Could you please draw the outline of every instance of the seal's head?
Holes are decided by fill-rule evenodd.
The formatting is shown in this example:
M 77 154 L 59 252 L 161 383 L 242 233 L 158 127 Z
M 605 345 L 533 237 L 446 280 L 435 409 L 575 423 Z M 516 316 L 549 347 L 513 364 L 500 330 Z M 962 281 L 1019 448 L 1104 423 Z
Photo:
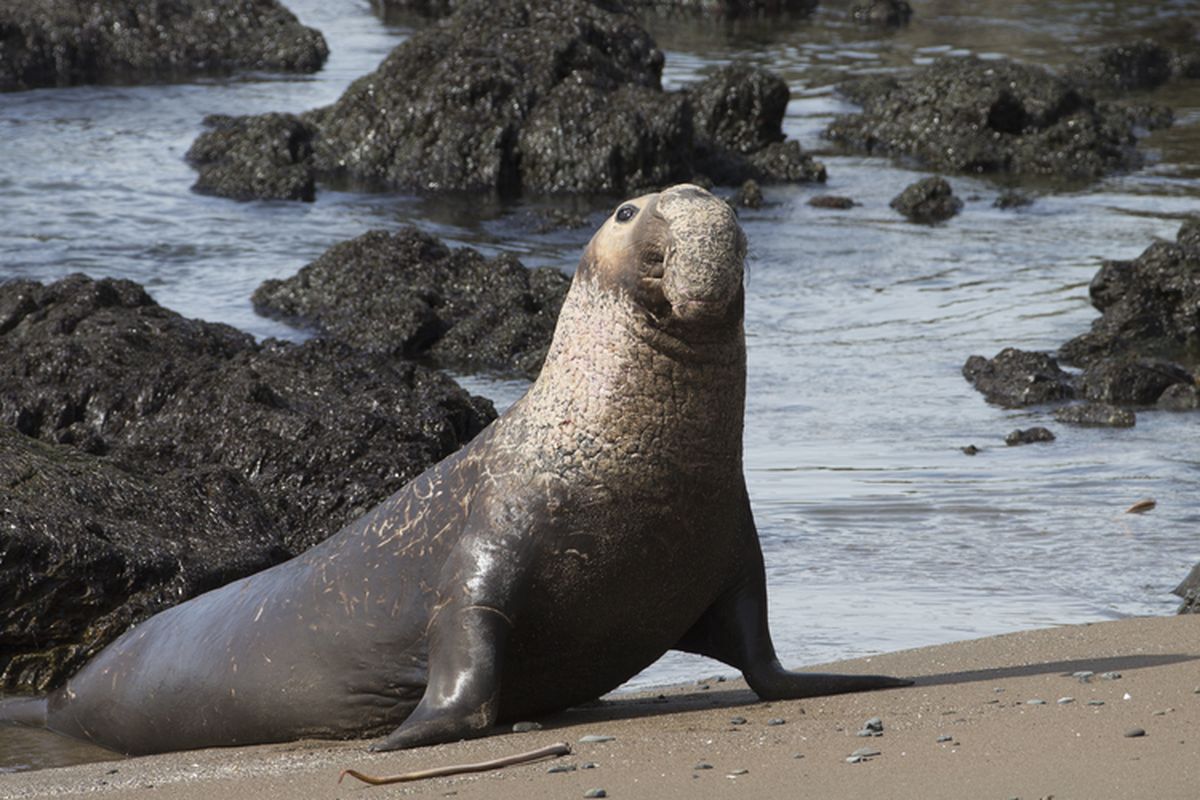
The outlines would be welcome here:
M 743 300 L 742 287 L 746 239 L 730 206 L 698 186 L 683 184 L 621 203 L 592 239 L 579 267 L 580 277 L 594 282 L 601 290 L 623 292 L 660 327 L 692 328 L 720 322 L 741 321 Z

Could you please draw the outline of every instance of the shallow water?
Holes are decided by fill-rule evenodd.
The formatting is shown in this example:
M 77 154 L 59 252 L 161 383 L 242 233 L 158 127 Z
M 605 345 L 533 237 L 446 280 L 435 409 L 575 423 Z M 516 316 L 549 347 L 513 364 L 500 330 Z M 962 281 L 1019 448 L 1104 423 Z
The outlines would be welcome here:
M 751 245 L 746 325 L 750 350 L 745 470 L 766 555 L 775 641 L 786 664 L 802 664 L 1041 626 L 1174 611 L 1171 589 L 1200 557 L 1200 416 L 1146 410 L 1130 430 L 1078 430 L 1057 424 L 1045 410 L 1005 410 L 988 406 L 958 372 L 969 354 L 993 355 L 1005 346 L 1050 350 L 1085 329 L 1094 316 L 1085 288 L 1103 258 L 1133 258 L 1156 238 L 1173 238 L 1181 215 L 1200 212 L 1200 81 L 1174 85 L 1149 96 L 1176 109 L 1177 125 L 1143 141 L 1148 167 L 1089 187 L 1042 195 L 1032 207 L 1007 212 L 991 207 L 1001 187 L 984 180 L 950 178 L 966 209 L 948 224 L 932 228 L 907 224 L 887 206 L 892 197 L 923 173 L 880 159 L 839 154 L 818 136 L 831 115 L 851 110 L 829 87 L 845 74 L 902 68 L 948 53 L 1004 55 L 1054 66 L 1070 59 L 1069 47 L 1121 40 L 1134 28 L 1182 19 L 1191 3 L 1027 2 L 916 2 L 912 26 L 892 34 L 860 29 L 845 20 L 844 4 L 829 2 L 811 19 L 793 25 L 656 23 L 653 31 L 668 56 L 664 82 L 676 87 L 733 58 L 747 58 L 783 73 L 794 91 L 785 128 L 823 158 L 831 175 L 826 187 L 769 187 L 767 209 L 741 214 Z M 262 279 L 287 277 L 338 240 L 411 222 L 455 242 L 518 252 L 527 264 L 572 268 L 591 230 L 532 234 L 521 207 L 320 189 L 316 204 L 239 203 L 190 193 L 195 175 L 181 159 L 207 114 L 300 111 L 333 101 L 351 80 L 371 70 L 408 29 L 380 24 L 366 4 L 291 0 L 290 8 L 326 34 L 333 56 L 324 72 L 303 78 L 260 75 L 162 86 L 81 88 L 0 95 L 0 276 L 53 280 L 74 271 L 140 280 L 161 303 L 189 316 L 227 322 L 262 336 L 300 337 L 299 332 L 253 314 L 248 297 Z M 714 662 L 675 653 L 630 682 L 635 688 L 730 671 Z M 0 766 L 61 764 L 62 752 L 32 744 L 22 753 L 0 729 Z M 504 406 L 524 391 L 524 383 L 474 377 L 462 382 Z M 1004 447 L 1007 431 L 1044 424 L 1059 436 L 1051 445 Z M 862 204 L 848 212 L 813 209 L 805 201 L 819 192 L 848 195 Z M 1145 496 L 1159 501 L 1156 510 L 1141 516 L 1120 513 Z M 984 451 L 970 458 L 958 449 L 972 442 Z

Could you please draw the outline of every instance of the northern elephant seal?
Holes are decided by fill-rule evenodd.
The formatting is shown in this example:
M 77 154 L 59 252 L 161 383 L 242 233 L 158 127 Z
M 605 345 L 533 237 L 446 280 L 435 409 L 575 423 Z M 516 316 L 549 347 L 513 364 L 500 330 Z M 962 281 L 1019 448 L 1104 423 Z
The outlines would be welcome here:
M 764 566 L 743 476 L 742 447 L 745 382 L 742 287 L 745 237 L 728 205 L 696 186 L 682 185 L 621 204 L 590 242 L 576 273 L 541 375 L 521 400 L 459 452 L 436 465 L 363 517 L 297 558 L 187 601 L 132 628 L 46 699 L 0 706 L 0 716 L 32 722 L 130 754 L 317 737 L 387 736 L 374 748 L 388 750 L 481 735 L 499 720 L 532 717 L 590 700 L 619 685 L 672 648 L 703 654 L 737 667 L 759 697 L 781 699 L 906 685 L 893 677 L 793 673 L 780 666 L 768 630 Z

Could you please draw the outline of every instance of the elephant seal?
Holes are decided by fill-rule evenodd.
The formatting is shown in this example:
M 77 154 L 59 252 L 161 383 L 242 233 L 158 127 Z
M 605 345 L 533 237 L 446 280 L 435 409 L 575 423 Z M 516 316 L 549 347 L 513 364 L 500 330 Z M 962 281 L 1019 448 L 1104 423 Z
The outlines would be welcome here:
M 708 655 L 741 670 L 752 689 L 763 699 L 783 699 L 907 685 L 894 677 L 792 673 L 779 665 L 768 629 L 764 565 L 743 476 L 742 447 L 745 383 L 743 316 L 744 235 L 728 205 L 696 186 L 682 185 L 622 203 L 593 237 L 578 267 L 541 374 L 522 399 L 468 444 L 332 537 L 296 558 L 168 609 L 127 631 L 48 698 L 13 702 L 0 714 L 132 754 L 296 739 L 386 735 L 373 749 L 390 750 L 483 735 L 498 721 L 534 717 L 594 699 L 630 678 L 672 648 Z

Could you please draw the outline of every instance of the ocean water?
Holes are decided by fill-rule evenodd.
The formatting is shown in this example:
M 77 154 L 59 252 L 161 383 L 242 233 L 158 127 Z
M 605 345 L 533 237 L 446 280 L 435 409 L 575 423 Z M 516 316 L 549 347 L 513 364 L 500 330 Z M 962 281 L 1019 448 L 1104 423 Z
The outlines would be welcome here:
M 676 88 L 733 59 L 747 59 L 783 74 L 793 90 L 784 129 L 826 162 L 828 185 L 768 187 L 766 208 L 741 213 L 750 245 L 746 324 L 749 350 L 746 475 L 767 562 L 773 633 L 784 663 L 799 665 L 1041 626 L 1173 613 L 1178 601 L 1168 592 L 1200 558 L 1200 416 L 1144 410 L 1129 430 L 1077 429 L 1055 423 L 1047 409 L 1009 410 L 989 406 L 961 377 L 960 368 L 970 354 L 994 355 L 1005 346 L 1052 350 L 1091 324 L 1087 285 L 1103 259 L 1134 257 L 1156 239 L 1172 239 L 1183 215 L 1200 213 L 1200 80 L 1168 86 L 1145 98 L 1175 108 L 1177 125 L 1144 138 L 1145 168 L 1080 189 L 1040 190 L 1033 206 L 1002 212 L 991 205 L 1003 188 L 987 180 L 949 176 L 966 208 L 947 224 L 930 228 L 906 223 L 887 204 L 905 185 L 928 174 L 910 165 L 838 152 L 818 136 L 832 115 L 854 110 L 831 87 L 845 75 L 903 69 L 949 53 L 1004 57 L 1055 66 L 1070 60 L 1072 48 L 1128 40 L 1142 31 L 1180 23 L 1194 3 L 1024 2 L 914 0 L 914 22 L 896 33 L 857 28 L 846 18 L 847 3 L 826 2 L 812 18 L 792 24 L 655 22 L 651 27 L 668 59 L 663 83 Z M 300 338 L 300 332 L 253 314 L 249 295 L 263 279 L 288 277 L 333 244 L 373 229 L 410 224 L 486 252 L 513 251 L 527 263 L 573 269 L 592 228 L 537 234 L 527 222 L 530 207 L 391 194 L 366 194 L 319 187 L 317 203 L 232 202 L 191 193 L 195 173 L 182 161 L 206 114 L 300 111 L 334 101 L 353 79 L 371 70 L 419 21 L 380 22 L 365 1 L 290 0 L 289 7 L 327 36 L 332 54 L 326 69 L 313 76 L 246 75 L 157 86 L 105 86 L 0 94 L 0 280 L 22 277 L 51 281 L 76 271 L 139 280 L 163 304 L 188 316 L 230 323 L 262 337 Z M 628 685 L 635 688 L 731 673 L 728 667 L 697 657 L 671 653 Z M 42 743 L 22 751 L 1 730 L 0 771 L 88 759 Z M 521 382 L 473 376 L 461 382 L 504 407 L 525 391 Z M 1006 432 L 1043 424 L 1059 437 L 1053 444 L 1008 448 Z M 861 204 L 848 212 L 811 208 L 806 200 L 821 192 L 847 195 Z M 1147 515 L 1121 513 L 1143 497 L 1158 501 Z M 972 458 L 959 451 L 967 443 L 983 449 Z

